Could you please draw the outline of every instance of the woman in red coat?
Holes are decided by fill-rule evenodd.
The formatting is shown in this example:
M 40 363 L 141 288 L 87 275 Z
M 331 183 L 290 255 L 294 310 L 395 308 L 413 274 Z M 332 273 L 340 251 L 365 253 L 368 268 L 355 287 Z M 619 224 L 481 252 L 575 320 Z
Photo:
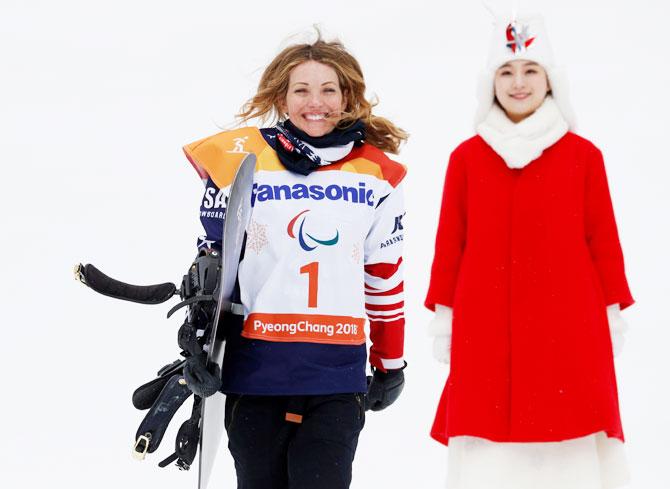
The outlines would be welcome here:
M 620 485 L 627 477 L 613 361 L 613 345 L 623 332 L 619 312 L 633 303 L 627 283 L 602 155 L 591 142 L 569 131 L 573 124 L 564 82 L 555 68 L 549 44 L 540 18 L 501 20 L 495 28 L 487 71 L 481 83 L 477 135 L 461 144 L 451 155 L 446 178 L 431 279 L 425 306 L 437 312 L 431 325 L 437 357 L 450 360 L 451 370 L 441 398 L 431 435 L 449 447 L 448 488 L 543 488 L 598 489 Z

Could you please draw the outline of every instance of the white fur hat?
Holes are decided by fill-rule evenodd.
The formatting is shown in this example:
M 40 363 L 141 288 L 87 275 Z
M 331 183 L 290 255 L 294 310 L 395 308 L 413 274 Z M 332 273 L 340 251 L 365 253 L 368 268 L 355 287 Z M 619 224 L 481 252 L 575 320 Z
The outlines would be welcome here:
M 517 16 L 513 19 L 500 17 L 495 20 L 486 67 L 480 78 L 477 90 L 478 106 L 475 119 L 475 127 L 485 119 L 494 101 L 494 80 L 495 72 L 499 67 L 507 62 L 515 60 L 526 60 L 533 61 L 541 65 L 546 71 L 554 100 L 570 128 L 574 130 L 575 120 L 569 99 L 569 88 L 564 72 L 556 67 L 552 50 L 542 17 L 538 15 L 531 16 Z

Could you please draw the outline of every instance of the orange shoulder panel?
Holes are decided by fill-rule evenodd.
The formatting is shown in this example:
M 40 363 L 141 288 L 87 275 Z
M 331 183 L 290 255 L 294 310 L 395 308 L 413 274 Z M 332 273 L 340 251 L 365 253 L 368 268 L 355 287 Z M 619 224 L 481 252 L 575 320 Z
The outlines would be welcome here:
M 405 166 L 398 162 L 392 160 L 381 150 L 369 144 L 364 144 L 363 146 L 353 149 L 349 155 L 340 163 L 329 165 L 318 170 L 319 171 L 327 171 L 331 170 L 348 171 L 355 173 L 366 174 L 385 180 L 394 188 L 402 181 L 405 176 L 407 171 Z
M 261 154 L 268 146 L 257 127 L 247 127 L 229 131 L 225 131 L 189 144 L 183 147 L 184 153 L 203 180 L 210 176 L 218 188 L 223 188 L 231 184 L 236 172 L 244 157 L 249 153 Z

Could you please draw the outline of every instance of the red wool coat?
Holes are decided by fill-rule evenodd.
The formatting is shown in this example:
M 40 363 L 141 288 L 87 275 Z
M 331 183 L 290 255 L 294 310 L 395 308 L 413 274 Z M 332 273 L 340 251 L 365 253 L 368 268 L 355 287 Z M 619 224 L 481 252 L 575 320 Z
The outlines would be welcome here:
M 434 309 L 435 303 L 453 307 L 451 370 L 440 401 L 431 435 L 446 445 L 451 436 L 470 435 L 500 442 L 543 442 L 570 439 L 601 431 L 623 440 L 606 306 L 618 302 L 622 309 L 633 303 L 627 282 L 602 156 L 592 143 L 570 132 L 523 169 L 510 169 L 479 135 L 464 142 L 452 153 L 447 172 L 426 307 Z

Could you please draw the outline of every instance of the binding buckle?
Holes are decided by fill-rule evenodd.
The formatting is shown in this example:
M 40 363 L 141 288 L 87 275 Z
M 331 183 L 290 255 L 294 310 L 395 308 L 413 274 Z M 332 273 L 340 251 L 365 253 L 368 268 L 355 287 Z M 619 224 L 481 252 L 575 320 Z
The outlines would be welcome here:
M 80 263 L 76 265 L 75 264 L 73 272 L 74 271 L 75 280 L 76 280 L 82 283 L 86 283 L 85 282 L 82 272 L 82 264 Z
M 140 435 L 137 439 L 133 449 L 133 457 L 138 460 L 144 460 L 145 456 L 148 451 L 151 438 L 151 433 L 145 433 L 144 435 Z

